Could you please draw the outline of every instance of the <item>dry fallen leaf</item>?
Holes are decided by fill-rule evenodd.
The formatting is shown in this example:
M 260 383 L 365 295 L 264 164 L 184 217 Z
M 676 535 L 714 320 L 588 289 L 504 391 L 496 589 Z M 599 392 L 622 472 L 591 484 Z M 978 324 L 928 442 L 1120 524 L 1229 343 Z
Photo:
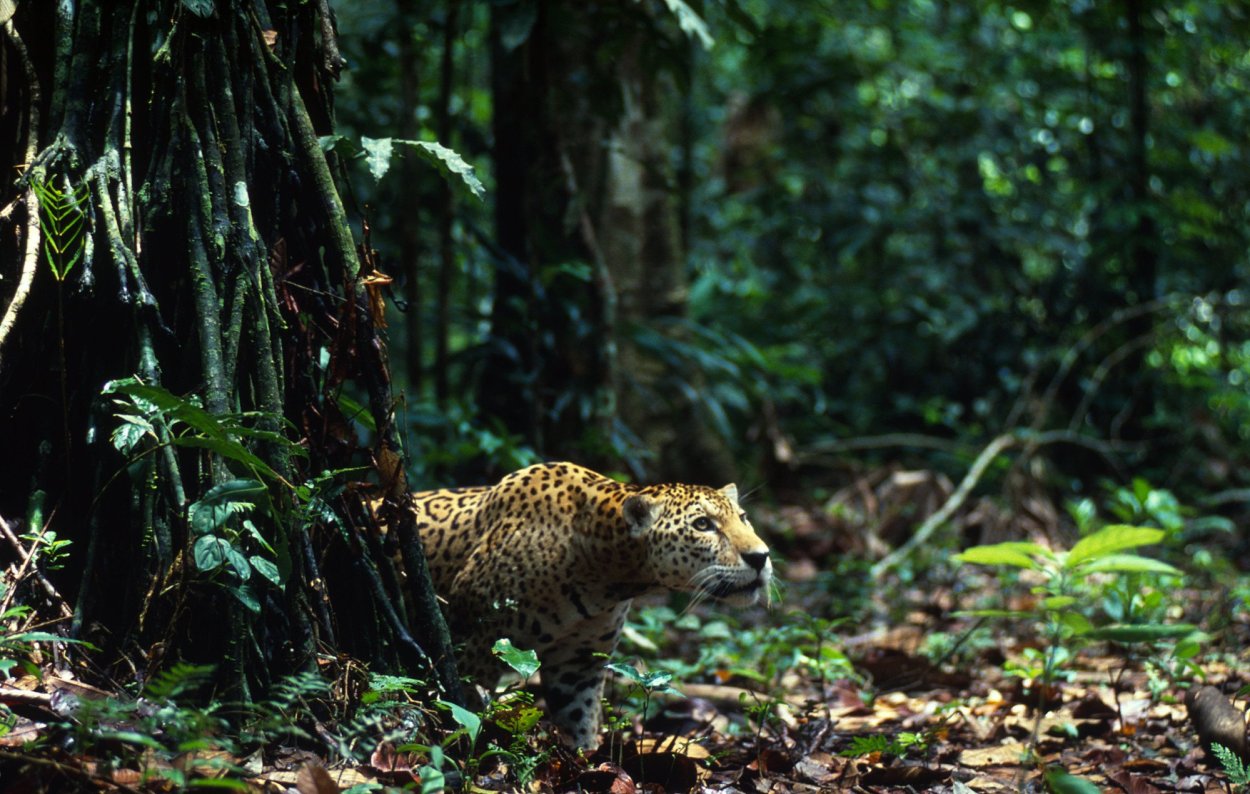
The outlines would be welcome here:
M 978 767 L 1009 765 L 1014 766 L 1019 765 L 1026 752 L 1026 746 L 1018 741 L 990 747 L 964 749 L 959 756 L 959 763 L 965 766 Z

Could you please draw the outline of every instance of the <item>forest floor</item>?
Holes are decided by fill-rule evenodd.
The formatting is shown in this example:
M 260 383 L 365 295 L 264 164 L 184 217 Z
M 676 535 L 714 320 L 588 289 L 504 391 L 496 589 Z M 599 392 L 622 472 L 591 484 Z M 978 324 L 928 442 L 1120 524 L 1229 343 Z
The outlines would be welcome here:
M 759 792 L 869 791 L 876 792 L 1231 792 L 1239 781 L 1203 750 L 1199 729 L 1245 753 L 1244 691 L 1250 624 L 1230 585 L 1184 587 L 1159 596 L 1170 619 L 1203 627 L 1201 652 L 1179 653 L 1176 641 L 1124 644 L 1044 638 L 1037 588 L 1026 575 L 1003 576 L 935 553 L 876 580 L 846 549 L 830 543 L 829 512 L 763 511 L 757 526 L 785 527 L 777 549 L 784 586 L 774 606 L 728 613 L 711 604 L 683 613 L 680 604 L 648 604 L 636 609 L 615 662 L 616 672 L 606 694 L 608 731 L 600 750 L 586 758 L 559 748 L 523 695 L 510 695 L 485 720 L 452 711 L 441 734 L 427 729 L 439 719 L 383 676 L 350 693 L 339 685 L 320 693 L 295 693 L 252 727 L 256 741 L 227 740 L 217 716 L 143 700 L 94 714 L 65 708 L 66 694 L 91 695 L 91 686 L 63 680 L 53 656 L 44 659 L 44 675 L 9 680 L 0 689 L 10 719 L 0 741 L 0 789 L 11 792 L 88 790 L 173 791 L 206 786 L 304 794 L 391 789 L 437 791 L 441 784 L 466 790 L 629 792 L 724 791 Z M 1012 619 L 968 615 L 989 605 L 1015 613 Z M 408 744 L 414 735 L 440 736 L 438 748 Z M 1186 691 L 1205 693 L 1193 710 L 1185 705 Z M 1091 585 L 1088 598 L 1109 599 L 1111 591 Z M 1073 603 L 1072 611 L 1097 612 L 1089 603 Z M 352 668 L 339 658 L 327 668 Z

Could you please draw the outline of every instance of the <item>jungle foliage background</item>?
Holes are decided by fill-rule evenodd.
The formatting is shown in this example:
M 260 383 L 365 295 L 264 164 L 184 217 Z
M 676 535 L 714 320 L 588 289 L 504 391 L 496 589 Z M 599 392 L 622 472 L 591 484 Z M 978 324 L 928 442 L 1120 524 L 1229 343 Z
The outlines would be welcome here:
M 702 24 L 657 4 L 595 4 L 587 9 L 517 3 L 414 6 L 357 2 L 339 11 L 348 68 L 338 95 L 339 133 L 437 139 L 480 167 L 487 199 L 448 198 L 438 174 L 403 162 L 376 184 L 357 167 L 352 190 L 368 211 L 386 271 L 397 278 L 392 344 L 403 364 L 412 435 L 432 469 L 481 455 L 502 470 L 518 462 L 483 446 L 610 462 L 630 472 L 671 472 L 714 481 L 729 469 L 753 485 L 785 489 L 796 471 L 827 472 L 853 460 L 923 460 L 956 475 L 995 434 L 1018 429 L 1062 432 L 1064 442 L 1034 456 L 1045 486 L 1088 495 L 1133 475 L 1204 498 L 1244 487 L 1246 198 L 1242 166 L 1245 10 L 1216 3 L 732 3 L 698 6 Z M 504 241 L 505 201 L 522 201 L 527 224 L 521 244 Z M 526 188 L 549 192 L 512 198 L 511 160 L 529 157 Z M 695 466 L 680 457 L 690 444 L 723 451 Z M 524 83 L 527 101 L 500 101 L 501 82 Z
M 82 2 L 1 4 L 3 140 L 15 173 L 0 195 L 0 292 L 9 311 L 0 330 L 0 437 L 7 449 L 0 498 L 11 562 L 0 651 L 8 673 L 45 628 L 94 644 L 99 675 L 147 687 L 178 661 L 221 663 L 214 673 L 175 668 L 250 703 L 303 670 L 348 682 L 357 656 L 376 671 L 419 670 L 449 703 L 459 699 L 409 515 L 383 542 L 361 501 L 426 487 L 482 483 L 535 460 L 570 459 L 631 480 L 738 481 L 794 587 L 791 597 L 821 619 L 899 624 L 891 588 L 952 588 L 953 553 L 978 542 L 1037 540 L 1061 550 L 1113 520 L 1168 532 L 1164 554 L 1198 590 L 1217 581 L 1224 600 L 1177 605 L 1170 619 L 1244 614 L 1250 396 L 1250 199 L 1245 132 L 1250 116 L 1250 12 L 1237 3 L 1155 0 L 1045 2 L 770 0 L 604 2 L 355 0 L 336 4 L 187 0 L 120 6 Z M 52 243 L 28 282 L 22 223 Z M 398 544 L 410 577 L 402 582 L 386 570 Z M 640 626 L 659 643 L 667 618 L 650 615 Z

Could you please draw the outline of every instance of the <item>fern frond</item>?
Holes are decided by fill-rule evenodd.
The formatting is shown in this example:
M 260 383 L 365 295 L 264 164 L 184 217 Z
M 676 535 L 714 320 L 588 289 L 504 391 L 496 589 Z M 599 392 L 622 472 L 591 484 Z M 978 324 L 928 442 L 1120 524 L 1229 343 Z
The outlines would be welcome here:
M 58 282 L 63 280 L 82 257 L 85 247 L 86 205 L 89 195 L 85 183 L 71 190 L 61 190 L 50 181 L 43 183 L 32 181 L 31 185 L 40 205 L 40 225 L 44 238 L 44 253 L 50 269 Z
M 1229 781 L 1235 785 L 1244 787 L 1250 784 L 1250 772 L 1241 757 L 1227 747 L 1218 743 L 1212 743 L 1212 752 L 1220 762 Z

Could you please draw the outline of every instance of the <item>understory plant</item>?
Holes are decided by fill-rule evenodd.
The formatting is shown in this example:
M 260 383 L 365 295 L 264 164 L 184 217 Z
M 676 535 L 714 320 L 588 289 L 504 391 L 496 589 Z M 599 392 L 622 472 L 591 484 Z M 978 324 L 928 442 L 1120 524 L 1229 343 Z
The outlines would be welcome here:
M 1029 540 L 971 547 L 956 557 L 960 562 L 1029 572 L 1032 582 L 1028 589 L 1036 598 L 1030 610 L 984 609 L 964 613 L 973 616 L 1006 619 L 1028 619 L 1037 622 L 1045 649 L 1033 658 L 1037 665 L 1019 670 L 1048 688 L 1058 680 L 1064 666 L 1085 643 L 1102 640 L 1125 644 L 1139 644 L 1186 637 L 1196 630 L 1191 624 L 1165 622 L 1167 603 L 1166 588 L 1180 584 L 1184 573 L 1170 564 L 1128 551 L 1163 541 L 1166 533 L 1161 529 L 1114 524 L 1087 535 L 1067 550 L 1051 550 Z

